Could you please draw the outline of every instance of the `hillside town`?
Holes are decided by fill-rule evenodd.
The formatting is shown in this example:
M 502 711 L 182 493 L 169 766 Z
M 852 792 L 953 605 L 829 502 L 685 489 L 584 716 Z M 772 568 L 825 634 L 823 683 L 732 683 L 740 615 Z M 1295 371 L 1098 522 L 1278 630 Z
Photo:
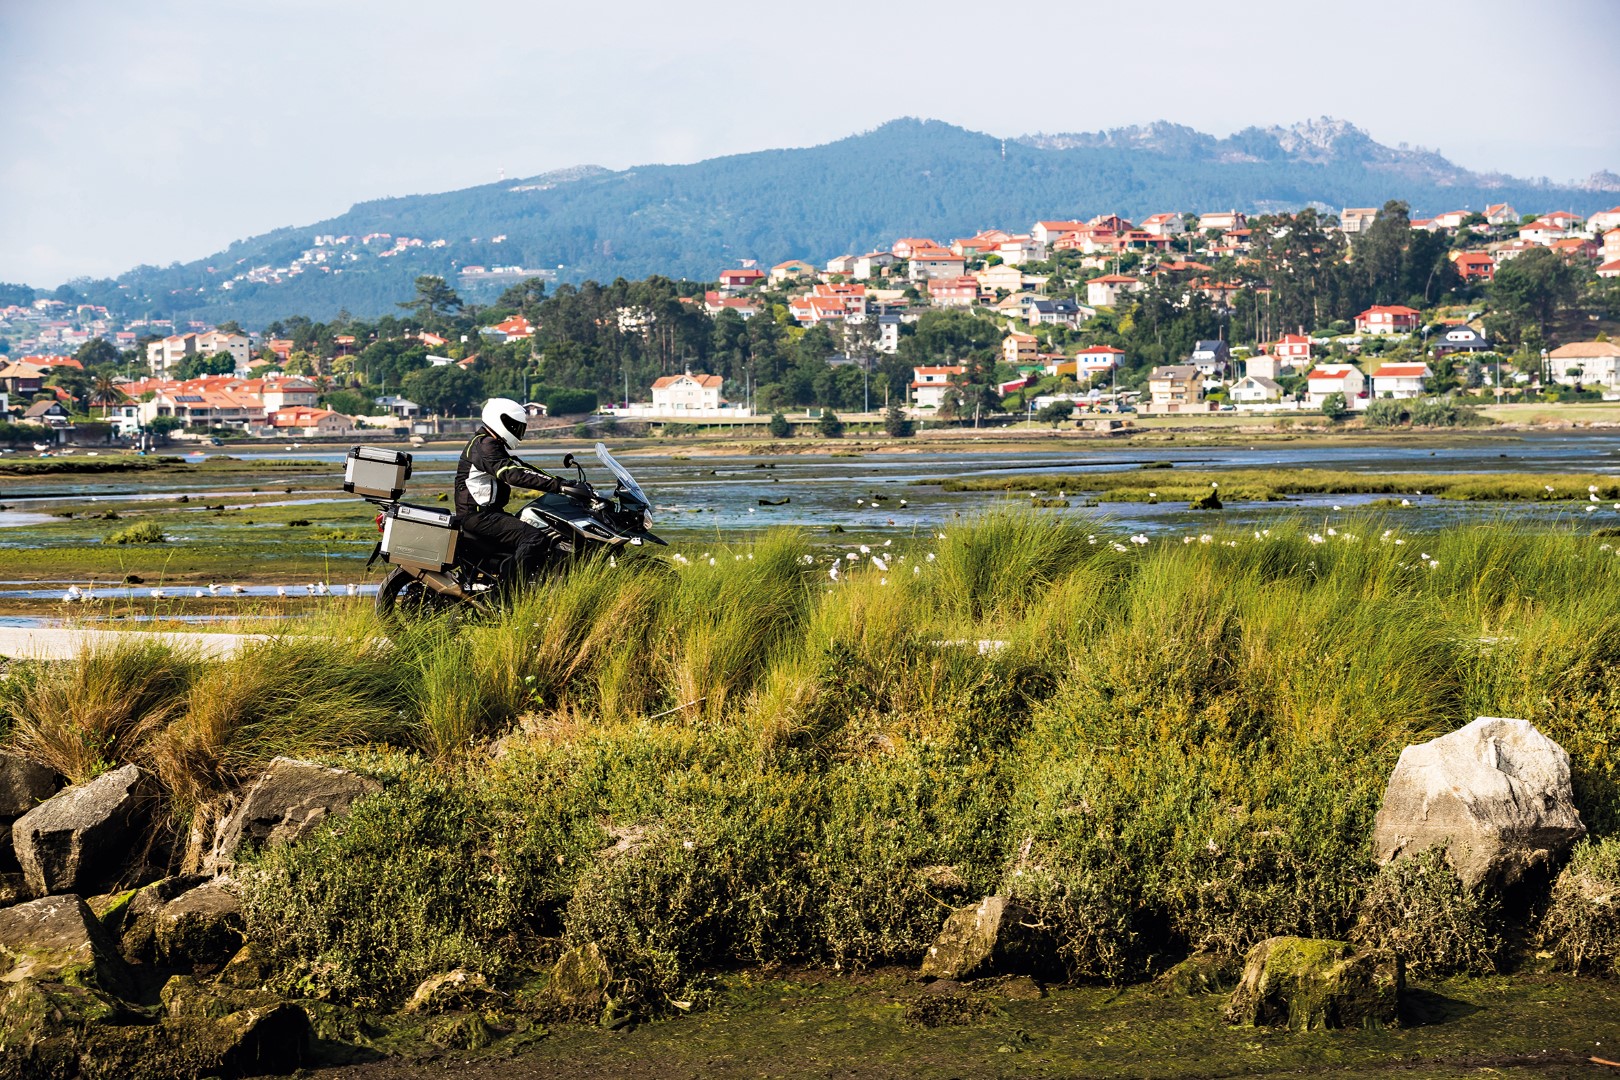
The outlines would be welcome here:
M 1582 218 L 1560 209 L 1525 215 L 1506 203 L 1415 218 L 1396 202 L 1331 214 L 1251 215 L 1234 209 L 1035 221 L 1016 232 L 993 227 L 964 238 L 898 237 L 887 247 L 813 263 L 799 258 L 722 268 L 711 283 L 672 283 L 677 310 L 652 302 L 615 304 L 608 333 L 638 345 L 637 365 L 650 374 L 567 368 L 554 358 L 584 340 L 544 314 L 545 303 L 598 287 L 555 286 L 516 267 L 466 267 L 511 280 L 501 301 L 487 309 L 465 304 L 442 279 L 421 278 L 412 317 L 328 327 L 298 318 L 259 329 L 149 318 L 119 319 L 102 307 L 47 295 L 0 309 L 0 407 L 14 426 L 10 440 L 348 436 L 367 427 L 419 434 L 450 430 L 485 382 L 522 397 L 532 413 L 689 422 L 740 421 L 791 409 L 898 410 L 912 420 L 1069 419 L 1091 413 L 1358 413 L 1381 401 L 1406 402 L 1454 393 L 1491 401 L 1620 399 L 1620 349 L 1602 328 L 1620 317 L 1620 206 Z M 1352 309 L 1313 283 L 1316 273 L 1358 272 L 1381 261 L 1403 265 L 1361 292 L 1383 299 Z M 298 266 L 324 268 L 358 249 L 401 250 L 416 238 L 321 236 Z M 661 342 L 673 330 L 700 336 L 677 356 Z M 718 342 L 729 335 L 736 360 L 728 366 Z M 815 368 L 795 386 L 787 366 Z M 1297 278 L 1307 265 L 1314 278 L 1307 296 Z M 1151 346 L 1142 335 L 1149 318 L 1157 321 Z M 769 379 L 767 354 L 782 357 Z

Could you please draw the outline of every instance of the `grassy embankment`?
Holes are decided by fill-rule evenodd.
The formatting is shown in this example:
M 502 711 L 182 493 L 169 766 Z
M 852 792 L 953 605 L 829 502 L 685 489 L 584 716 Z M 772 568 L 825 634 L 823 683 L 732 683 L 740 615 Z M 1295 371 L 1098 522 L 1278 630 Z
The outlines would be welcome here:
M 621 995 L 648 1011 L 705 994 L 706 973 L 750 963 L 915 964 L 949 908 L 996 890 L 1027 899 L 1050 938 L 1055 975 L 1120 982 L 1143 978 L 1197 949 L 1233 955 L 1272 933 L 1343 936 L 1400 943 L 1420 976 L 1508 964 L 1538 929 L 1498 919 L 1441 865 L 1379 876 L 1369 859 L 1368 834 L 1385 780 L 1401 748 L 1483 714 L 1527 717 L 1571 752 L 1579 810 L 1609 851 L 1620 828 L 1620 556 L 1597 538 L 1481 527 L 1405 539 L 1366 518 L 1320 544 L 1285 526 L 1265 537 L 1132 545 L 1028 515 L 997 515 L 889 556 L 888 568 L 848 559 L 838 582 L 799 534 L 779 534 L 682 565 L 588 566 L 492 625 L 424 629 L 382 647 L 364 617 L 323 622 L 222 663 L 204 663 L 140 642 L 66 664 L 14 671 L 4 685 L 11 745 L 79 780 L 126 759 L 149 764 L 172 795 L 177 831 L 275 753 L 332 755 L 387 782 L 344 826 L 266 856 L 241 878 L 252 936 L 276 962 L 284 989 L 372 1008 L 396 1005 L 420 978 L 461 964 L 485 971 L 522 994 L 562 946 L 594 940 L 615 966 Z M 1620 930 L 1599 921 L 1579 949 L 1548 943 L 1560 963 L 1613 970 Z
M 1241 469 L 1202 471 L 1146 466 L 1136 469 L 1056 475 L 991 476 L 916 482 L 920 486 L 939 486 L 946 492 L 1032 491 L 1049 495 L 1059 492 L 1093 496 L 1100 502 L 1185 502 L 1208 495 L 1216 483 L 1221 500 L 1271 502 L 1301 495 L 1388 495 L 1394 500 L 1416 494 L 1460 501 L 1543 502 L 1589 502 L 1593 494 L 1607 507 L 1620 499 L 1620 480 L 1612 475 L 1509 473 L 1379 473 L 1308 469 Z

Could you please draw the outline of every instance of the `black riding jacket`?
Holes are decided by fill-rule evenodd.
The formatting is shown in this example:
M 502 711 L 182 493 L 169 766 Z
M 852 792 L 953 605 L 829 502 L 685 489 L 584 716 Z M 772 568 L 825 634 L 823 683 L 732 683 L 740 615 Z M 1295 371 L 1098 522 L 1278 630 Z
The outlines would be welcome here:
M 469 442 L 461 454 L 454 480 L 454 503 L 457 514 L 465 516 L 481 511 L 504 511 L 513 487 L 552 492 L 560 490 L 561 482 L 558 478 L 528 467 L 511 456 L 503 440 L 482 428 Z

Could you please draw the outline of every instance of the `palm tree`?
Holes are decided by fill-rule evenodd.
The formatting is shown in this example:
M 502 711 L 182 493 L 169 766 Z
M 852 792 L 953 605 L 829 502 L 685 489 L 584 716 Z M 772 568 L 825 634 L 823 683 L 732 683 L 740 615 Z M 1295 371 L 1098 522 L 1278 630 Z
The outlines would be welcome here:
M 116 403 L 118 399 L 124 396 L 109 374 L 102 374 L 95 377 L 92 388 L 90 404 L 102 404 L 104 411 L 104 419 L 108 416 L 111 404 Z

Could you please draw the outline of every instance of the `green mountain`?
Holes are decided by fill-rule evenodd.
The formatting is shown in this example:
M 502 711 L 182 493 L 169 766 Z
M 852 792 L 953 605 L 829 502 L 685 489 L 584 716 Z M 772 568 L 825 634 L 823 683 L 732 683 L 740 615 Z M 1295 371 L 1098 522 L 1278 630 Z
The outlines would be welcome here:
M 443 274 L 469 299 L 488 300 L 513 278 L 462 273 L 468 267 L 545 270 L 563 280 L 633 278 L 654 274 L 709 280 L 726 267 L 750 258 L 765 266 L 795 257 L 819 261 L 884 245 L 903 235 L 947 240 L 989 227 L 1025 230 L 1034 220 L 1218 209 L 1281 210 L 1315 203 L 1333 210 L 1403 198 L 1418 215 L 1508 201 L 1523 211 L 1600 209 L 1620 200 L 1606 174 L 1579 188 L 1470 172 L 1429 151 L 1385 148 L 1347 122 L 1320 120 L 1283 128 L 1252 128 L 1222 139 L 1166 123 L 1106 132 L 999 138 L 936 121 L 904 119 L 826 145 L 725 156 L 688 165 L 652 165 L 614 171 L 589 166 L 461 190 L 363 202 L 334 218 L 243 240 L 206 259 L 166 268 L 140 267 L 111 282 L 74 283 L 86 297 L 129 311 L 260 324 L 296 312 L 324 319 L 345 308 L 359 317 L 391 311 L 419 273 Z M 317 246 L 316 237 L 349 238 Z

